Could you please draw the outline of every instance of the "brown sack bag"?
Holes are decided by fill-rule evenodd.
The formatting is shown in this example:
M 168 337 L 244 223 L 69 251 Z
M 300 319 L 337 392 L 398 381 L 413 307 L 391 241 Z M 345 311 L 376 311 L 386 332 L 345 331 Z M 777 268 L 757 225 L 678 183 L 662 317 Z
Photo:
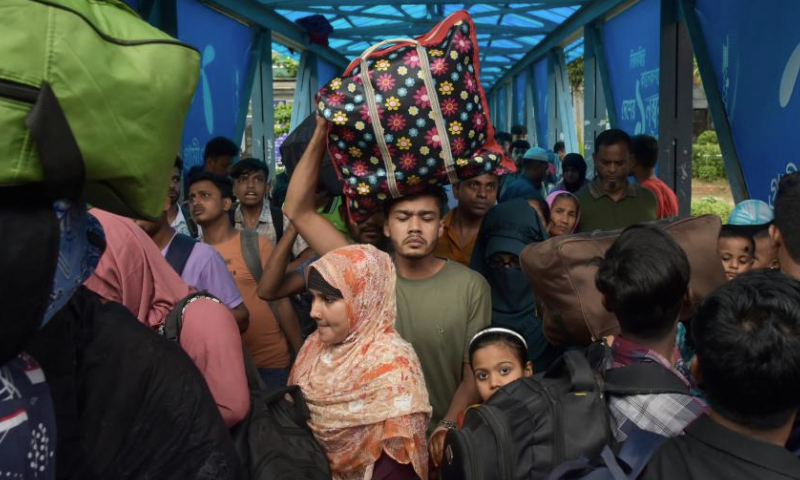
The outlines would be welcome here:
M 543 332 L 551 343 L 558 346 L 587 345 L 596 340 L 620 332 L 617 318 L 602 306 L 602 297 L 595 285 L 595 276 L 599 266 L 595 260 L 602 257 L 622 231 L 598 232 L 556 237 L 543 242 L 527 246 L 520 256 L 522 268 L 532 285 L 538 299 L 543 305 Z M 670 235 L 686 252 L 691 268 L 690 287 L 694 301 L 699 301 L 726 281 L 724 273 L 717 251 L 718 238 L 721 228 L 720 218 L 711 214 L 674 221 L 662 221 L 654 224 Z

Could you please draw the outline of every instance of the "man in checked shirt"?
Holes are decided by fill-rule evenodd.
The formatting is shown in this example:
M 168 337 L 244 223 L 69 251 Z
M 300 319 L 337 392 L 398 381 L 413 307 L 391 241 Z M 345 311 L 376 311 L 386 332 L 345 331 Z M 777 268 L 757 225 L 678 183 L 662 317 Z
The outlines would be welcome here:
M 683 361 L 675 343 L 678 320 L 688 289 L 690 267 L 686 254 L 676 242 L 655 227 L 635 226 L 625 230 L 607 252 L 598 269 L 596 285 L 603 297 L 604 307 L 618 317 L 622 333 L 612 342 L 614 367 L 622 367 L 637 363 L 655 363 L 661 365 L 691 388 L 692 381 L 688 367 Z M 702 401 L 688 394 L 662 393 L 642 395 L 612 396 L 609 401 L 610 410 L 616 422 L 615 436 L 619 442 L 625 440 L 633 427 L 670 437 L 678 435 L 707 408 Z

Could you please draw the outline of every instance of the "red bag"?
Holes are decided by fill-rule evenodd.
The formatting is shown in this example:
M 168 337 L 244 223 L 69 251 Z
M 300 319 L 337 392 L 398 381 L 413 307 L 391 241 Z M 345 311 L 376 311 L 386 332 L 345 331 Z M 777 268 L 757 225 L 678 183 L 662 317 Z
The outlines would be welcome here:
M 368 49 L 346 69 L 342 78 L 335 78 L 318 93 L 318 112 L 331 122 L 329 126 L 328 150 L 343 184 L 343 192 L 350 200 L 350 214 L 358 218 L 377 208 L 389 196 L 396 197 L 421 192 L 429 185 L 441 185 L 488 173 L 503 174 L 514 170 L 513 162 L 504 156 L 494 138 L 485 93 L 479 81 L 479 57 L 474 24 L 466 11 L 458 11 L 439 23 L 431 32 L 416 39 L 393 39 L 384 41 Z

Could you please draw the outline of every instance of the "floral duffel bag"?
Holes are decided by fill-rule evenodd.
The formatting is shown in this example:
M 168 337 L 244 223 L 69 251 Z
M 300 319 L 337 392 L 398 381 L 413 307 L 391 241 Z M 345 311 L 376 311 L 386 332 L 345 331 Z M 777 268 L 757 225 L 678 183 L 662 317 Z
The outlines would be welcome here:
M 474 24 L 466 11 L 458 11 L 442 21 L 430 32 L 416 39 L 390 39 L 370 47 L 346 69 L 342 77 L 332 80 L 318 92 L 318 112 L 329 121 L 328 150 L 343 184 L 343 192 L 349 199 L 349 214 L 357 219 L 378 208 L 383 200 L 421 192 L 431 185 L 442 185 L 488 173 L 501 175 L 514 170 L 513 162 L 504 156 L 494 137 L 485 94 L 479 80 L 479 57 Z

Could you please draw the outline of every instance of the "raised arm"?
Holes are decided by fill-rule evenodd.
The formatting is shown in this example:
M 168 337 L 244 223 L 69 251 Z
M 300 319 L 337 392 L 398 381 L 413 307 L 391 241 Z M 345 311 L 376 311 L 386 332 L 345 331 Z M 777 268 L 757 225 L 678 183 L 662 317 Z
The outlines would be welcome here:
M 277 301 L 269 302 L 270 306 L 278 321 L 280 327 L 287 339 L 293 351 L 293 357 L 296 357 L 302 345 L 302 336 L 300 322 L 292 305 L 288 298 L 283 298 Z
M 292 246 L 298 234 L 296 229 L 292 223 L 287 228 L 282 237 L 272 251 L 260 280 L 257 291 L 258 296 L 265 301 L 272 301 L 287 297 L 291 295 L 302 293 L 306 288 L 301 274 L 295 271 L 286 271 L 290 259 Z
M 347 239 L 337 228 L 316 211 L 314 199 L 320 173 L 320 165 L 326 148 L 327 120 L 317 115 L 317 125 L 311 140 L 301 159 L 295 169 L 288 187 L 286 199 L 283 209 L 285 213 L 300 234 L 317 254 L 322 255 L 332 250 L 348 245 Z

